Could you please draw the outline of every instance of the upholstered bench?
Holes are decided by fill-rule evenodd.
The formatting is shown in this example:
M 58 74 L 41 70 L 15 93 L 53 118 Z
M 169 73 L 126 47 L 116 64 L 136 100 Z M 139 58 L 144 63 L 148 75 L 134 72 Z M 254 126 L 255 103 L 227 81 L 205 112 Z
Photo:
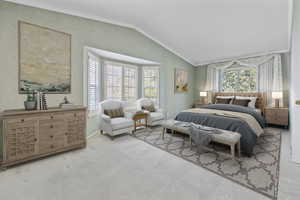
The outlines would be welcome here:
M 216 134 L 212 134 L 212 141 L 218 143 L 224 144 L 230 146 L 231 152 L 230 156 L 234 159 L 235 159 L 235 147 L 237 147 L 238 156 L 240 156 L 240 140 L 241 136 L 239 133 L 220 129 L 216 129 L 220 133 Z M 162 122 L 163 131 L 162 132 L 162 137 L 164 140 L 164 136 L 167 129 L 171 130 L 173 135 L 175 131 L 176 132 L 184 133 L 185 134 L 190 135 L 190 128 L 187 126 L 182 126 L 183 122 L 178 121 L 174 120 L 166 120 Z M 189 136 L 191 148 L 192 148 L 192 138 Z M 208 150 L 213 150 L 207 147 L 202 147 Z M 217 152 L 219 153 L 227 155 L 229 155 L 221 152 Z

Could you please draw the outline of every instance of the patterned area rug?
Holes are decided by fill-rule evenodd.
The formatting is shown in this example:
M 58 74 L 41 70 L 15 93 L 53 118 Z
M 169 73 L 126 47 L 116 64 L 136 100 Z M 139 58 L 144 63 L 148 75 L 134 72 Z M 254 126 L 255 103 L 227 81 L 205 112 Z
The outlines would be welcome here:
M 254 149 L 254 155 L 250 157 L 243 156 L 234 161 L 229 157 L 217 153 L 217 151 L 229 151 L 229 147 L 217 144 L 210 145 L 216 150 L 212 151 L 201 151 L 198 154 L 196 147 L 190 148 L 189 140 L 188 137 L 182 134 L 165 134 L 165 139 L 161 139 L 162 127 L 156 127 L 148 130 L 142 129 L 136 132 L 135 137 L 152 145 L 184 159 L 204 168 L 221 176 L 266 196 L 272 199 L 277 199 L 279 176 L 280 153 L 281 143 L 281 134 L 279 130 L 269 128 L 265 129 L 265 134 L 260 137 Z

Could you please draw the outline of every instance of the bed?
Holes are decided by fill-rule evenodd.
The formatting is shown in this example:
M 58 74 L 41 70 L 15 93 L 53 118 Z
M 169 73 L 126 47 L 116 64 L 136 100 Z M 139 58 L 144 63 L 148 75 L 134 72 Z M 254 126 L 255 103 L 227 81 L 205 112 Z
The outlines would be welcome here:
M 211 104 L 192 109 L 185 110 L 181 112 L 177 115 L 175 119 L 179 121 L 190 122 L 216 128 L 237 132 L 241 134 L 241 149 L 244 154 L 251 156 L 258 137 L 262 134 L 265 127 L 265 121 L 263 116 L 264 110 L 266 103 L 266 98 L 264 93 L 222 93 L 218 92 L 213 94 L 212 100 L 215 102 L 216 97 L 220 98 L 221 96 L 225 98 L 229 96 L 237 97 L 256 97 L 255 106 L 251 107 L 247 107 L 229 104 Z

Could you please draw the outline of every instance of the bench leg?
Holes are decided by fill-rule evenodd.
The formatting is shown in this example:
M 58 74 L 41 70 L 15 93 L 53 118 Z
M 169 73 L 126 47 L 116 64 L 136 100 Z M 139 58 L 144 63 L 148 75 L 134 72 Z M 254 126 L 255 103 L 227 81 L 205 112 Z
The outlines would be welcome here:
M 164 141 L 165 128 L 163 128 L 162 133 L 162 138 Z
M 241 157 L 241 151 L 240 140 L 237 144 L 238 157 Z
M 231 155 L 232 159 L 235 159 L 235 145 L 231 145 Z

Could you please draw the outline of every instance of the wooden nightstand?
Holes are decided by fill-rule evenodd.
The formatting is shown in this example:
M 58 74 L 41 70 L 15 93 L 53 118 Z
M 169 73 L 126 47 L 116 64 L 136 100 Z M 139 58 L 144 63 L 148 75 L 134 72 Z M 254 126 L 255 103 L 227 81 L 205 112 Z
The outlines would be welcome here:
M 280 125 L 283 126 L 288 127 L 289 123 L 289 111 L 287 107 L 281 107 L 277 108 L 273 107 L 267 107 L 269 108 L 265 108 L 265 118 L 268 124 Z

